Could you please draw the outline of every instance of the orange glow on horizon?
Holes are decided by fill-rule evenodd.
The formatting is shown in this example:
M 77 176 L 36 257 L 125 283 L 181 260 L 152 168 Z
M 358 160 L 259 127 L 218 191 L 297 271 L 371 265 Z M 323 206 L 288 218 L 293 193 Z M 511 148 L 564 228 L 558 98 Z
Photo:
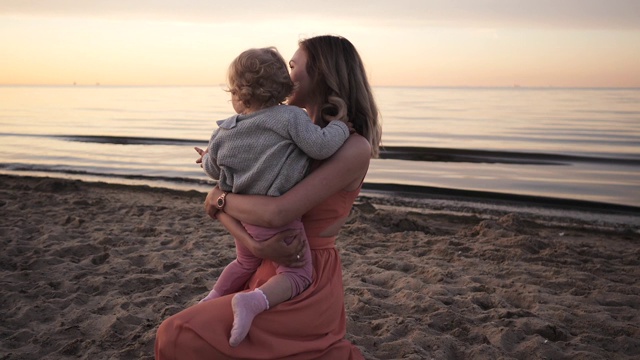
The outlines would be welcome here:
M 144 21 L 65 17 L 32 17 L 0 16 L 3 24 L 0 28 L 0 40 L 7 51 L 0 61 L 0 84 L 5 85 L 184 85 L 217 85 L 225 82 L 227 65 L 240 52 L 248 47 L 276 46 L 287 59 L 296 50 L 298 38 L 328 33 L 342 35 L 350 39 L 359 50 L 374 86 L 471 86 L 640 87 L 640 30 L 628 29 L 610 30 L 423 27 L 376 26 L 338 22 L 332 26 L 321 21 L 273 20 L 248 27 L 243 23 L 227 23 Z M 254 33 L 256 27 L 261 29 L 259 34 Z

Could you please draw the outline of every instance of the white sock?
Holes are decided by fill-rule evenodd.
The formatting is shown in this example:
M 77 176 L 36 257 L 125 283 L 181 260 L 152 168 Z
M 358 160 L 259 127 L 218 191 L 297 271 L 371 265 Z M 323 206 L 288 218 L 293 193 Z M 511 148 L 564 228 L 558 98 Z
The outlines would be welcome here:
M 201 303 L 215 299 L 220 297 L 221 295 L 216 292 L 217 291 L 212 289 L 206 297 L 199 301 L 199 303 Z
M 232 307 L 234 316 L 234 320 L 229 342 L 230 346 L 235 347 L 245 338 L 248 333 L 254 318 L 260 313 L 269 309 L 269 303 L 264 293 L 258 288 L 251 292 L 237 293 L 232 300 Z

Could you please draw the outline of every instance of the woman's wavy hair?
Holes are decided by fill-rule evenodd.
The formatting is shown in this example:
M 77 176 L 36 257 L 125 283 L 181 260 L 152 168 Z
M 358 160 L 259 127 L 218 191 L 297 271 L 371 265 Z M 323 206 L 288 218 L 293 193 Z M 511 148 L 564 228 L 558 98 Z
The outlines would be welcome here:
M 247 49 L 233 60 L 228 69 L 228 79 L 229 87 L 227 91 L 236 96 L 247 107 L 257 106 L 261 108 L 282 104 L 291 93 L 294 88 L 284 59 L 275 47 Z
M 345 119 L 351 122 L 356 132 L 368 140 L 372 149 L 372 157 L 378 157 L 382 131 L 379 116 L 379 112 L 369 84 L 363 63 L 357 51 L 350 41 L 342 37 L 329 35 L 325 35 L 300 40 L 299 45 L 305 52 L 307 56 L 306 71 L 311 80 L 310 89 L 312 97 L 320 100 L 323 105 L 320 110 L 321 119 L 325 124 L 334 119 Z

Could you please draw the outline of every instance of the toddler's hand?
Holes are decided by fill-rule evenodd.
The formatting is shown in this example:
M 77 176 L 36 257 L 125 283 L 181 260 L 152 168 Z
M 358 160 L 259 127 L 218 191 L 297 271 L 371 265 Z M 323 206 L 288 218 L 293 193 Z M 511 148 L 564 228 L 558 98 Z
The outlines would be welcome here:
M 352 122 L 348 120 L 347 119 L 346 117 L 342 118 L 336 118 L 329 119 L 329 122 L 336 121 L 340 121 L 346 124 L 349 130 L 349 133 L 352 134 L 356 132 Z
M 194 147 L 195 151 L 201 156 L 196 160 L 196 162 L 198 165 L 199 163 L 202 168 L 202 161 L 203 157 L 207 152 L 208 149 L 204 149 L 204 150 L 198 147 Z
M 348 127 L 350 135 L 351 134 L 352 134 L 356 132 L 354 126 L 353 128 L 353 123 L 349 121 L 347 121 L 345 122 Z

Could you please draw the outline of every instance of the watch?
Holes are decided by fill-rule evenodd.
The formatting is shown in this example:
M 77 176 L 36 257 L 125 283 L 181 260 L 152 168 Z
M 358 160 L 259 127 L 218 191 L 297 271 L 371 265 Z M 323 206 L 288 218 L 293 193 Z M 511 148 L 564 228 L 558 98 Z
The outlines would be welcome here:
M 218 198 L 216 202 L 216 206 L 219 210 L 223 210 L 224 207 L 226 202 L 225 200 L 227 193 L 228 192 L 223 192 Z

